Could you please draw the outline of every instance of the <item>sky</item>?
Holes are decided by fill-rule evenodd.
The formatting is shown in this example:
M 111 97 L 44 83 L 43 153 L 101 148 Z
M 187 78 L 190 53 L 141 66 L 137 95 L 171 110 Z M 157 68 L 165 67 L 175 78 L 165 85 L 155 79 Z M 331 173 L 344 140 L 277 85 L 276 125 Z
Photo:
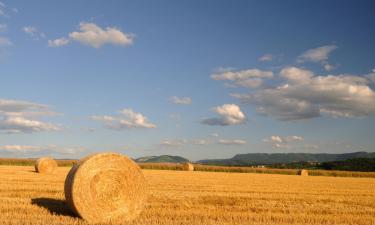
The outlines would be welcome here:
M 312 1 L 246 1 L 203 0 L 183 1 L 162 0 L 158 1 L 41 1 L 0 0 L 0 157 L 36 157 L 48 155 L 58 158 L 78 158 L 94 152 L 105 151 L 121 152 L 134 158 L 153 155 L 178 155 L 193 160 L 212 158 L 228 158 L 240 153 L 275 153 L 294 152 L 317 153 L 344 153 L 358 151 L 375 152 L 375 24 L 375 1 L 348 1 L 344 0 Z

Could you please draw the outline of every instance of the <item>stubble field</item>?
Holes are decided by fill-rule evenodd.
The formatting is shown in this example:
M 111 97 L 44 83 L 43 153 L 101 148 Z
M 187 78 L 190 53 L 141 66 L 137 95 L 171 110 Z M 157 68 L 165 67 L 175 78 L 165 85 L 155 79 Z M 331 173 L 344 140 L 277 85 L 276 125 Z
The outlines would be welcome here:
M 354 224 L 365 225 L 375 224 L 375 178 L 367 178 L 322 177 L 316 176 L 305 177 L 290 175 L 239 173 L 190 172 L 184 171 L 153 170 L 143 170 L 148 184 L 148 200 L 145 208 L 139 218 L 129 224 L 161 225 L 196 224 L 202 225 L 247 224 Z M 34 172 L 34 168 L 29 166 L 0 166 L 0 224 L 86 224 L 83 220 L 74 217 L 64 202 L 63 184 L 69 168 L 59 168 L 56 175 L 43 175 Z

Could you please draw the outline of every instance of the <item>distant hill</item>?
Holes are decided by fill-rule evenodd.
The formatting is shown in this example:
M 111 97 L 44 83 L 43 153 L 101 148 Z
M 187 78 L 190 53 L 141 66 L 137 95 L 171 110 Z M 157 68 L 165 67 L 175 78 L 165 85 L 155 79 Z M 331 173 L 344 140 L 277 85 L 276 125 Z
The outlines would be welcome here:
M 342 161 L 357 158 L 375 158 L 375 152 L 370 153 L 364 152 L 352 152 L 354 153 L 335 154 L 321 153 L 317 154 L 305 153 L 273 153 L 269 154 L 265 153 L 258 153 L 238 154 L 231 158 L 227 159 L 215 159 L 201 160 L 196 163 L 211 165 L 220 165 L 247 166 L 264 164 L 265 165 L 281 163 L 304 162 L 316 162 L 323 163 L 321 162 Z
M 161 163 L 165 162 L 174 163 L 180 163 L 189 162 L 189 160 L 185 158 L 178 156 L 163 155 L 159 156 L 148 156 L 139 158 L 135 160 L 136 162 L 145 163 Z
M 353 159 L 349 159 L 344 161 L 326 162 L 322 163 L 320 166 L 322 169 L 331 170 L 356 171 L 368 172 L 372 172 L 375 171 L 375 158 L 355 158 Z

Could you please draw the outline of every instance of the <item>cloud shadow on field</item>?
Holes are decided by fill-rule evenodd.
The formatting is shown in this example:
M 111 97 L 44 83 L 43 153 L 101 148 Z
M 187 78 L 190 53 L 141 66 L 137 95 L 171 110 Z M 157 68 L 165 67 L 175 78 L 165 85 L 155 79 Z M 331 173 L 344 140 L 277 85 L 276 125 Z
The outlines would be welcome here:
M 42 207 L 46 209 L 52 214 L 56 215 L 69 216 L 75 216 L 66 203 L 65 200 L 54 199 L 50 198 L 33 198 L 31 201 L 32 204 L 37 206 Z

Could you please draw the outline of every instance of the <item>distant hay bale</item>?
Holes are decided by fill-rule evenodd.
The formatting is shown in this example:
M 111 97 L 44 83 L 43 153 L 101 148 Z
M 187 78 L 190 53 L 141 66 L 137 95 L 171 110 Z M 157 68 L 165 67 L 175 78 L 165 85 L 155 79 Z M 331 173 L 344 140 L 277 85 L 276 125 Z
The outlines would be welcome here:
M 303 169 L 298 171 L 298 175 L 305 176 L 309 176 L 308 170 Z
M 117 153 L 98 153 L 86 157 L 82 159 L 72 167 L 66 178 L 65 183 L 64 190 L 67 203 L 76 215 L 90 222 L 107 222 L 120 220 L 122 221 L 130 221 L 136 218 L 141 211 L 145 203 L 146 199 L 145 178 L 139 166 L 131 160 L 125 156 Z
M 190 163 L 183 163 L 182 165 L 182 169 L 185 171 L 194 171 L 194 165 Z
M 56 161 L 50 157 L 42 157 L 37 160 L 35 164 L 35 171 L 39 173 L 48 174 L 53 174 L 58 166 Z

